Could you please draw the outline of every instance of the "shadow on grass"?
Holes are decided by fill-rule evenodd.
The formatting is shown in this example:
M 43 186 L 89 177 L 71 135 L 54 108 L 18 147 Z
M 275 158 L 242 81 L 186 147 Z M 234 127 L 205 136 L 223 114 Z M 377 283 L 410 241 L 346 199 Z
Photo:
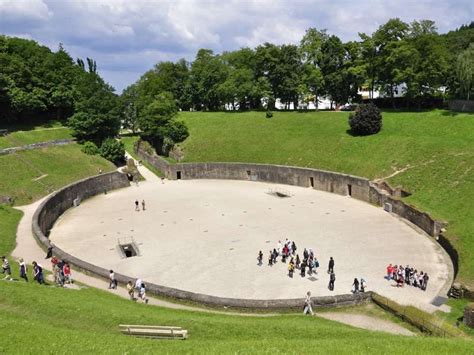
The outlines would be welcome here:
M 43 128 L 66 127 L 66 120 L 44 120 L 38 119 L 40 120 L 33 120 L 25 122 L 18 123 L 14 122 L 0 122 L 0 129 L 4 129 L 8 131 L 8 133 L 12 133 L 18 131 L 31 131 L 39 128 L 39 127 Z

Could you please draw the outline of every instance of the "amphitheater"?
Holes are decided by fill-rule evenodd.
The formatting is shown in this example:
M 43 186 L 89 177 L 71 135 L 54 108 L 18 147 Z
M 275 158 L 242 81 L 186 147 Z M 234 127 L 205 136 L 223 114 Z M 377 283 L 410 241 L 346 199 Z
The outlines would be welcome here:
M 48 236 L 57 249 L 72 256 L 104 278 L 109 268 L 132 279 L 137 277 L 166 290 L 181 290 L 187 295 L 203 295 L 217 299 L 250 301 L 255 300 L 289 300 L 300 299 L 310 290 L 315 297 L 350 294 L 353 278 L 365 278 L 369 289 L 403 304 L 408 304 L 430 310 L 441 296 L 445 296 L 453 278 L 453 267 L 448 255 L 427 232 L 395 214 L 351 196 L 359 191 L 355 184 L 347 194 L 326 192 L 309 187 L 272 183 L 259 180 L 256 175 L 246 180 L 213 179 L 213 174 L 208 174 L 208 178 L 193 179 L 184 172 L 168 171 L 167 176 L 175 175 L 179 179 L 168 179 L 163 182 L 143 166 L 139 170 L 146 180 L 132 186 L 105 191 L 82 201 L 79 206 L 72 208 L 64 207 L 65 213 L 56 212 L 60 218 L 40 216 L 40 225 L 55 222 Z M 295 242 L 301 257 L 303 248 L 312 248 L 321 264 L 317 274 L 289 278 L 286 264 L 279 261 L 275 266 L 267 266 L 268 252 L 287 238 Z M 429 288 L 424 292 L 413 287 L 398 288 L 384 278 L 386 267 L 390 263 L 414 266 L 430 275 Z M 336 283 L 334 292 L 328 290 L 327 264 L 330 256 L 335 258 Z M 135 211 L 135 200 L 146 200 L 146 210 Z M 260 249 L 264 254 L 264 265 L 257 264 L 257 254 Z M 66 196 L 70 200 L 81 195 L 74 191 Z M 338 190 L 331 182 L 331 189 Z M 95 183 L 97 192 L 102 191 Z M 311 185 L 318 183 L 310 180 Z

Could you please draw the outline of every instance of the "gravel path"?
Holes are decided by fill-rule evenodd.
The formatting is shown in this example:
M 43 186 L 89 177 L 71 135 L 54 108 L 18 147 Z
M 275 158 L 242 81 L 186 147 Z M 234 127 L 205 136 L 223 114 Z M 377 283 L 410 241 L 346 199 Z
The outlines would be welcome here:
M 409 336 L 415 336 L 415 334 L 409 330 L 393 322 L 375 317 L 359 314 L 334 312 L 334 313 L 329 312 L 327 313 L 317 313 L 316 315 L 323 318 L 343 323 L 352 326 L 373 331 L 380 331 L 395 334 Z

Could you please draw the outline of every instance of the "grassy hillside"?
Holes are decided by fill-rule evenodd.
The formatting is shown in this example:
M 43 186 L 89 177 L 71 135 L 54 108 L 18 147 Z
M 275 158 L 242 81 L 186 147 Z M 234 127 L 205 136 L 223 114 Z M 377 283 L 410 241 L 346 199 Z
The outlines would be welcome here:
M 383 117 L 383 129 L 379 134 L 367 137 L 355 137 L 348 134 L 348 113 L 340 112 L 297 113 L 293 112 L 275 112 L 272 119 L 266 119 L 264 112 L 230 113 L 214 113 L 182 112 L 179 117 L 186 122 L 190 131 L 190 136 L 181 146 L 187 162 L 219 161 L 269 163 L 318 168 L 353 174 L 373 179 L 387 177 L 401 170 L 403 171 L 388 180 L 393 186 L 400 185 L 414 194 L 406 200 L 439 218 L 449 222 L 448 235 L 455 244 L 461 256 L 459 277 L 463 282 L 474 283 L 474 211 L 471 206 L 474 196 L 474 114 L 453 114 L 447 111 L 436 110 L 427 112 L 384 112 Z
M 0 195 L 15 197 L 15 205 L 27 204 L 32 202 L 54 190 L 80 179 L 97 174 L 98 170 L 109 171 L 116 169 L 114 165 L 106 160 L 98 156 L 90 156 L 81 152 L 79 145 L 71 144 L 72 145 L 54 147 L 18 152 L 19 153 L 0 156 Z
M 330 351 L 340 353 L 402 353 L 410 349 L 420 354 L 429 352 L 467 354 L 471 352 L 474 343 L 468 340 L 394 336 L 382 333 L 364 331 L 321 319 L 294 315 L 286 315 L 274 317 L 241 317 L 173 310 L 138 304 L 92 289 L 75 290 L 61 289 L 17 282 L 5 282 L 1 284 L 0 303 L 0 330 L 3 334 L 0 346 L 0 352 L 11 353 L 18 352 L 19 348 L 32 350 L 36 353 L 62 353 L 66 351 L 74 353 L 134 353 L 155 352 L 184 353 L 326 353 Z M 190 339 L 185 341 L 161 341 L 141 339 L 120 335 L 117 328 L 118 324 L 156 324 L 181 326 L 189 330 Z
M 13 127 L 8 135 L 4 136 L 0 136 L 0 149 L 17 146 L 27 145 L 28 144 L 48 141 L 72 138 L 69 128 L 64 127 L 59 124 L 53 124 L 55 123 L 46 126 L 30 127 Z

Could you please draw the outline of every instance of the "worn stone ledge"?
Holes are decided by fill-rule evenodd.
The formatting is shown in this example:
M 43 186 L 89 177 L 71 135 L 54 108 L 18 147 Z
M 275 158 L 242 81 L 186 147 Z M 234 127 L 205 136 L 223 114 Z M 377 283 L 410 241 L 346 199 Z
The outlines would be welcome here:
M 13 153 L 21 151 L 37 149 L 53 146 L 58 146 L 70 144 L 75 143 L 75 139 L 63 139 L 61 140 L 57 140 L 35 143 L 34 143 L 22 146 L 5 148 L 0 150 L 0 155 L 12 154 Z

